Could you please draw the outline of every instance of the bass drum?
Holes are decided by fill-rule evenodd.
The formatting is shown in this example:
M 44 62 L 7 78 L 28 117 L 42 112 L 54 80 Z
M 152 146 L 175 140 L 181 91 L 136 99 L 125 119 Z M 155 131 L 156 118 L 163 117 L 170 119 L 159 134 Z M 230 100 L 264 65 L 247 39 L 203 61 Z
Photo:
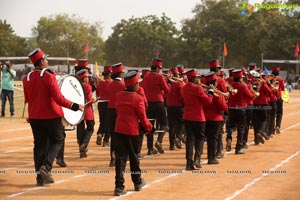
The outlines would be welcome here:
M 58 82 L 61 92 L 66 99 L 70 100 L 75 103 L 83 105 L 85 104 L 86 98 L 83 85 L 79 79 L 76 76 L 72 75 L 65 75 L 61 77 L 57 77 Z M 85 107 L 83 111 L 77 110 L 79 111 L 74 111 L 70 109 L 63 107 L 62 107 L 64 115 L 65 120 L 71 125 L 76 125 L 80 123 L 83 120 L 85 112 Z

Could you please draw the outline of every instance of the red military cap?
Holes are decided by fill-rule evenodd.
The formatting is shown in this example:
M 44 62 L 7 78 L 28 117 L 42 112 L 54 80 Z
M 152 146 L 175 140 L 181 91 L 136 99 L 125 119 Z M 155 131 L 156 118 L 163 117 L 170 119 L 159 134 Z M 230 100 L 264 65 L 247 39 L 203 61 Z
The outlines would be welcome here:
M 192 77 L 194 77 L 198 75 L 198 71 L 194 69 L 188 71 L 187 70 L 186 75 L 188 79 Z
M 84 79 L 82 78 L 88 77 L 88 73 L 86 69 L 83 69 L 79 71 L 75 74 L 77 75 L 79 79 Z
M 124 82 L 126 87 L 134 85 L 134 84 L 138 83 L 138 72 L 137 74 L 136 70 L 132 71 L 131 71 L 124 74 Z
M 112 66 L 112 73 L 115 73 L 113 74 L 120 72 L 124 72 L 124 65 L 122 63 L 118 63 L 113 65 Z
M 235 69 L 237 70 L 233 70 L 232 73 L 232 77 L 235 78 L 239 78 L 243 77 L 243 70 L 241 69 Z
M 177 67 L 175 68 L 177 68 L 179 73 L 184 73 L 185 69 L 183 65 L 177 65 Z
M 161 68 L 164 68 L 162 67 L 163 63 L 161 59 L 153 59 L 151 65 L 154 66 Z
M 232 71 L 233 73 L 234 68 L 230 68 L 229 70 L 228 68 L 228 72 L 231 77 Z
M 166 74 L 170 74 L 170 70 L 168 69 L 164 69 L 163 71 L 162 69 L 162 73 Z
M 39 60 L 48 56 L 49 55 L 47 55 L 39 48 L 34 49 L 31 53 L 30 52 L 28 56 L 31 62 L 34 64 L 39 61 Z
M 88 65 L 88 60 L 86 59 L 81 59 L 77 60 L 77 66 L 80 67 L 87 67 Z
M 178 69 L 179 68 L 175 67 L 170 70 L 172 74 L 177 74 L 178 73 Z
M 256 69 L 256 63 L 249 63 L 248 68 L 249 70 L 253 70 Z
M 106 72 L 112 72 L 112 66 L 104 66 L 104 67 L 103 71 Z
M 274 66 L 272 69 L 272 71 L 280 71 L 280 67 L 278 66 Z
M 204 75 L 206 83 L 208 83 L 217 79 L 217 75 L 216 77 L 215 72 L 211 71 L 212 72 L 208 72 L 208 73 Z
M 221 66 L 218 60 L 217 59 L 209 61 L 209 66 L 210 68 L 217 67 L 221 67 Z

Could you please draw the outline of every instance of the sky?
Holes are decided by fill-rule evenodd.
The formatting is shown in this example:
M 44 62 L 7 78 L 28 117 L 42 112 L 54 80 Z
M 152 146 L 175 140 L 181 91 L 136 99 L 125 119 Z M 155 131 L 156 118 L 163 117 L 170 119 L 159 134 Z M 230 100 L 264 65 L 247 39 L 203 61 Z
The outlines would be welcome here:
M 85 21 L 90 23 L 101 22 L 103 29 L 102 37 L 105 41 L 112 33 L 112 28 L 123 19 L 127 20 L 132 17 L 138 18 L 149 15 L 156 15 L 160 18 L 163 13 L 173 21 L 178 28 L 181 28 L 181 21 L 184 19 L 193 17 L 192 9 L 202 0 L 0 0 L 0 20 L 6 20 L 8 24 L 10 24 L 17 35 L 23 37 L 31 37 L 31 29 L 37 25 L 38 20 L 43 16 L 50 16 L 65 13 L 71 15 L 75 14 L 81 17 Z M 251 4 L 263 1 L 261 0 L 249 0 Z

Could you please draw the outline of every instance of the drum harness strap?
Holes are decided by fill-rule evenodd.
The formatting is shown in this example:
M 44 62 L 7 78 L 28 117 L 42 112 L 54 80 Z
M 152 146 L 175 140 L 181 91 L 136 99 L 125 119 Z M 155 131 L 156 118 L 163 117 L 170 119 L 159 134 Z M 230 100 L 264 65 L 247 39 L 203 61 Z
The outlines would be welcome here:
M 53 71 L 52 70 L 48 68 L 43 68 L 45 69 L 42 69 L 40 73 L 40 77 L 43 77 L 46 71 L 47 71 L 52 74 L 53 74 Z M 27 77 L 27 81 L 30 81 L 30 78 L 31 74 L 35 71 L 32 71 L 28 73 Z

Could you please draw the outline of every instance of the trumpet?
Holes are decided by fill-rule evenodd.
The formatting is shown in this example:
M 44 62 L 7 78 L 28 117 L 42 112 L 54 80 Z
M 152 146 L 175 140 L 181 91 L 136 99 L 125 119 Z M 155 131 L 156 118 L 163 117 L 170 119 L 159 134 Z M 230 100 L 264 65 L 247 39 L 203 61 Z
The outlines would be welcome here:
M 176 81 L 180 82 L 184 82 L 183 78 L 172 77 L 171 78 L 169 74 L 163 73 L 161 74 L 168 80 L 172 82 L 178 82 Z
M 210 89 L 212 89 L 216 95 L 215 96 L 221 95 L 225 97 L 226 98 L 228 98 L 230 94 L 228 93 L 230 92 L 225 93 L 221 91 L 215 87 L 211 85 L 209 86 L 206 85 L 202 83 L 200 83 L 200 87 L 201 86 L 208 91 Z
M 229 92 L 233 95 L 237 94 L 238 92 L 238 90 L 233 88 L 227 81 L 225 81 L 226 87 L 227 87 Z

